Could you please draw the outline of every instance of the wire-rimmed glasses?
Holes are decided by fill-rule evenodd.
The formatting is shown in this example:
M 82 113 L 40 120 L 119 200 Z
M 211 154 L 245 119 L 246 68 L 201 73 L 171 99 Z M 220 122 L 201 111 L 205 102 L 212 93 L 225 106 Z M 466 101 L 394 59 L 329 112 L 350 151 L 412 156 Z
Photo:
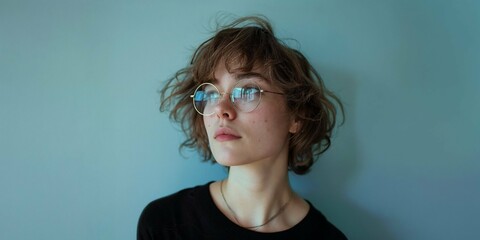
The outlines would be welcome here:
M 269 91 L 261 89 L 253 80 L 247 79 L 243 79 L 238 81 L 232 89 L 230 93 L 228 92 L 221 93 L 215 85 L 211 83 L 202 83 L 195 89 L 194 94 L 190 96 L 193 101 L 193 106 L 198 113 L 204 116 L 209 116 L 215 113 L 215 108 L 222 99 L 223 95 L 228 94 L 231 102 L 235 108 L 242 112 L 251 112 L 257 108 L 261 100 L 263 93 L 270 93 L 283 95 L 283 93 Z

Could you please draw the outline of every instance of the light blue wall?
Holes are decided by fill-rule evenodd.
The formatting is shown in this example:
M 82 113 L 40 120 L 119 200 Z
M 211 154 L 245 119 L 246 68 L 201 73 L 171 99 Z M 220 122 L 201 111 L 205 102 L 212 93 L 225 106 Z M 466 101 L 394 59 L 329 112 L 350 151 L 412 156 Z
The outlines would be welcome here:
M 280 36 L 298 39 L 300 48 L 318 68 L 328 86 L 344 99 L 347 115 L 346 124 L 337 130 L 332 148 L 316 165 L 310 175 L 291 178 L 298 192 L 309 199 L 352 239 L 479 239 L 480 191 L 480 67 L 480 4 L 474 0 L 444 1 L 273 1 L 212 1 L 118 1 L 35 1 L 0 0 L 0 239 L 134 239 L 138 214 L 149 201 L 180 189 L 225 177 L 225 171 L 219 167 L 200 163 L 194 153 L 187 153 L 188 159 L 180 157 L 176 148 L 183 137 L 169 122 L 166 114 L 158 112 L 158 89 L 161 82 L 186 63 L 193 48 L 209 36 L 209 26 L 218 10 L 238 14 L 263 13 L 271 19 Z

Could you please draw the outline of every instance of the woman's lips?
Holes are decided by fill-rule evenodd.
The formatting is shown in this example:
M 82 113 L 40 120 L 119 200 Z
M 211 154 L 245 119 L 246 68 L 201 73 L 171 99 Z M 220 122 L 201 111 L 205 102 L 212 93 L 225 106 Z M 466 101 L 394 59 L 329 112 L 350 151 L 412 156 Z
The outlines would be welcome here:
M 221 142 L 225 141 L 229 141 L 239 139 L 241 138 L 235 131 L 229 128 L 223 127 L 219 128 L 215 131 L 214 139 Z
M 221 142 L 235 140 L 240 138 L 240 137 L 232 135 L 226 134 L 220 134 L 215 137 L 216 140 Z

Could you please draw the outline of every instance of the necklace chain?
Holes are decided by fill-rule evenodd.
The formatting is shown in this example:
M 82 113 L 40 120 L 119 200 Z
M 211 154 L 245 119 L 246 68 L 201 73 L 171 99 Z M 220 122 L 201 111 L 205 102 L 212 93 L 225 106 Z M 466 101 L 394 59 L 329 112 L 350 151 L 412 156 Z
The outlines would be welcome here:
M 268 224 L 269 223 L 283 212 L 290 201 L 291 199 L 291 195 L 290 195 L 288 200 L 282 205 L 278 211 L 278 212 L 273 215 L 262 224 L 253 226 L 245 227 L 243 228 L 252 229 L 257 229 Z M 223 179 L 220 183 L 220 189 L 222 197 L 227 207 L 233 216 L 238 225 L 242 226 L 237 218 L 236 214 L 228 203 L 224 195 L 223 188 L 223 181 L 224 183 Z

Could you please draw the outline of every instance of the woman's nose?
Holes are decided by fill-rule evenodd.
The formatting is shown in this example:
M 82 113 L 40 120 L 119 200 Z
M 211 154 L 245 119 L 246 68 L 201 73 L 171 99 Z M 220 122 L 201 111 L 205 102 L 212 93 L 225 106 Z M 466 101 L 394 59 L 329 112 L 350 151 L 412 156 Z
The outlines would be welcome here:
M 230 99 L 230 94 L 228 93 L 223 93 L 217 104 L 215 108 L 215 113 L 217 117 L 229 120 L 232 120 L 236 118 L 236 110 L 233 105 L 233 104 Z

